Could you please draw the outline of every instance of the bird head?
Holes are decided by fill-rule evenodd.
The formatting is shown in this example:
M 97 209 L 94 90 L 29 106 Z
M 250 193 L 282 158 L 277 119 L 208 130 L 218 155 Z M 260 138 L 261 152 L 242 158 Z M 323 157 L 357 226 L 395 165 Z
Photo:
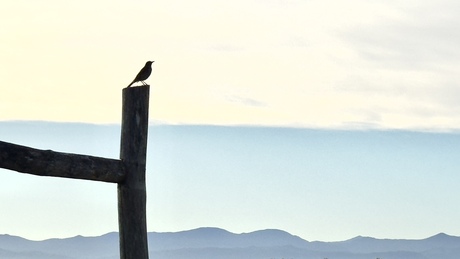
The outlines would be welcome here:
M 148 65 L 149 66 L 155 61 L 147 61 L 146 63 L 146 67 Z

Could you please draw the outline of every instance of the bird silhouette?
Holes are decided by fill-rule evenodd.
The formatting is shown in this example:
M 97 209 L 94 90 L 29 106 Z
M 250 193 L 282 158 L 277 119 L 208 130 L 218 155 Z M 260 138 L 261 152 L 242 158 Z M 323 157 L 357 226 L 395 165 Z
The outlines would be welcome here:
M 131 87 L 131 85 L 137 82 L 141 82 L 144 85 L 148 85 L 143 81 L 146 80 L 151 74 L 152 70 L 151 65 L 154 61 L 147 61 L 145 65 L 139 72 L 135 78 L 127 87 Z

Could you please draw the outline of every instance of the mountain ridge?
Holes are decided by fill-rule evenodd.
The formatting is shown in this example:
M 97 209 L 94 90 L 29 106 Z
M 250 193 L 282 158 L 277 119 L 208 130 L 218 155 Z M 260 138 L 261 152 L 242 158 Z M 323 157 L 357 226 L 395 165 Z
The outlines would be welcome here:
M 441 258 L 445 259 L 456 258 L 460 255 L 460 237 L 440 233 L 424 239 L 381 239 L 359 236 L 343 241 L 328 242 L 316 241 L 311 242 L 279 229 L 271 229 L 259 230 L 246 233 L 233 233 L 224 229 L 212 227 L 205 227 L 195 229 L 173 232 L 148 232 L 148 239 L 151 257 L 156 258 L 165 257 L 175 259 L 200 258 L 208 259 L 215 258 L 241 259 L 252 258 L 323 258 L 352 259 L 375 258 L 412 259 L 434 259 Z M 35 258 L 71 259 L 113 259 L 118 258 L 118 232 L 110 232 L 100 236 L 85 237 L 80 235 L 68 238 L 53 238 L 40 241 L 34 241 L 19 237 L 6 234 L 0 235 L 0 253 L 1 257 L 26 259 Z

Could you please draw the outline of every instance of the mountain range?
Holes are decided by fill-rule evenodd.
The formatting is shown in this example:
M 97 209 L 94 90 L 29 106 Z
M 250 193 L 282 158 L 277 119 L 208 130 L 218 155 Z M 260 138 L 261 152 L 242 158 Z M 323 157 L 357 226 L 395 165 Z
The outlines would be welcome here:
M 460 257 L 460 237 L 452 236 L 442 233 L 425 239 L 417 240 L 393 239 L 380 239 L 359 236 L 345 241 L 333 242 L 322 242 L 318 241 L 310 242 L 282 230 L 269 229 L 246 233 L 237 234 L 218 228 L 200 228 L 192 230 L 175 232 L 148 232 L 150 258 L 189 259 L 209 259 L 213 258 L 234 259 L 260 259 L 293 259 L 297 258 L 306 259 L 404 259 L 456 259 Z M 112 232 L 101 236 L 91 237 L 78 236 L 62 239 L 49 239 L 41 241 L 32 241 L 20 237 L 8 235 L 0 235 L 0 258 L 27 259 L 119 259 L 118 246 L 118 233 Z

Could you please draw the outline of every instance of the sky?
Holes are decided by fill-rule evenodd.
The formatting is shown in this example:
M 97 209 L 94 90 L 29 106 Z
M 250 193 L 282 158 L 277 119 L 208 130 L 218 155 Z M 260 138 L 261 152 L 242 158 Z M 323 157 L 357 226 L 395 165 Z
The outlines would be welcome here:
M 1 120 L 41 120 L 104 123 L 120 123 L 121 89 L 127 86 L 147 60 L 155 60 L 152 76 L 147 81 L 152 87 L 151 121 L 176 124 L 258 125 L 333 128 L 374 128 L 438 130 L 459 128 L 459 106 L 455 97 L 459 94 L 458 51 L 460 40 L 457 32 L 460 3 L 452 0 L 430 1 L 327 0 L 323 1 L 268 0 L 220 1 L 94 1 L 84 0 L 73 3 L 45 0 L 40 2 L 21 0 L 3 4 L 0 14 L 3 26 L 0 30 L 1 43 L 0 80 L 3 93 L 0 97 Z
M 121 90 L 128 85 L 147 60 L 154 60 L 152 76 L 145 81 L 151 85 L 150 122 L 156 125 L 202 125 L 280 127 L 287 129 L 348 130 L 364 133 L 370 130 L 396 131 L 443 133 L 455 138 L 460 125 L 460 107 L 456 98 L 460 93 L 458 68 L 460 38 L 458 34 L 460 3 L 452 0 L 432 1 L 355 0 L 345 1 L 334 0 L 302 1 L 291 0 L 179 1 L 91 1 L 65 2 L 54 0 L 33 1 L 19 0 L 2 3 L 0 37 L 0 121 L 42 121 L 92 123 L 100 125 L 119 125 L 121 117 Z M 435 231 L 425 227 L 423 232 L 387 233 L 384 229 L 373 236 L 386 237 L 423 237 Z M 342 239 L 353 236 L 353 230 L 334 235 L 315 235 L 302 231 L 299 235 L 308 239 Z M 36 181 L 18 174 L 20 185 Z M 75 151 L 86 153 L 97 147 L 77 147 Z M 167 224 L 171 230 L 200 224 L 179 225 Z M 243 225 L 231 227 L 236 231 L 248 231 Z M 75 233 L 75 231 L 49 233 L 63 236 Z M 84 188 L 91 189 L 98 183 L 86 183 Z M 34 239 L 49 235 L 30 234 Z M 290 140 L 291 132 L 280 131 Z M 246 146 L 256 145 L 247 138 Z M 27 145 L 44 145 L 31 141 Z M 118 143 L 109 141 L 111 145 L 118 147 Z M 70 149 L 58 144 L 57 148 Z M 56 208 L 50 205 L 50 212 Z
M 460 133 L 445 133 L 369 130 L 335 130 L 276 127 L 241 127 L 194 125 L 154 125 L 149 128 L 147 167 L 147 231 L 171 232 L 204 227 L 219 227 L 235 233 L 243 233 L 264 229 L 281 229 L 310 241 L 341 241 L 361 235 L 379 238 L 422 239 L 442 232 L 460 237 L 460 226 L 456 220 L 460 217 L 458 160 L 460 152 Z M 94 236 L 118 230 L 116 184 L 35 176 L 0 170 L 0 221 L 0 232 L 38 240 L 54 237 L 69 237 L 77 235 Z M 113 158 L 119 158 L 120 125 L 114 125 L 38 122 L 0 122 L 0 135 L 4 141 L 45 149 Z

